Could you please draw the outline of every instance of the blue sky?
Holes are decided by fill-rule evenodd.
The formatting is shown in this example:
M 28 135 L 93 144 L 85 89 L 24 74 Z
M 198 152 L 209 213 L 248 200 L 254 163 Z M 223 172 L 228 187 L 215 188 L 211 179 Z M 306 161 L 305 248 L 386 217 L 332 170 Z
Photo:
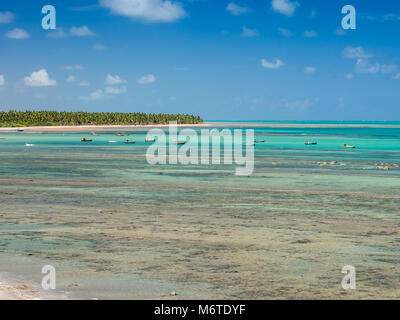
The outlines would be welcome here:
M 96 0 L 42 1 L 2 0 L 0 6 L 0 110 L 17 109 L 34 109 L 174 113 L 179 112 L 197 114 L 209 120 L 400 120 L 400 2 L 389 0 L 374 1 L 370 0 L 331 1 L 309 0 L 170 0 Z M 357 12 L 357 29 L 344 31 L 341 27 L 341 8 L 347 4 L 353 5 Z M 53 31 L 42 30 L 42 6 L 52 4 L 56 9 L 57 29 Z

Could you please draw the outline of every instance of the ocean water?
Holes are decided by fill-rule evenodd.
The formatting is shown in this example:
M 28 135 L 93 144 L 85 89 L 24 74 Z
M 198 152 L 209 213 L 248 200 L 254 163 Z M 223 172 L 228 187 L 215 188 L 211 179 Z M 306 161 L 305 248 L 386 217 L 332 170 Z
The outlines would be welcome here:
M 149 165 L 144 157 L 149 144 L 144 142 L 146 129 L 117 130 L 129 133 L 129 137 L 117 137 L 113 131 L 97 132 L 100 136 L 92 136 L 87 132 L 30 133 L 0 132 L 0 149 L 0 268 L 40 281 L 40 266 L 49 264 L 56 266 L 58 288 L 87 298 L 166 298 L 172 290 L 178 292 L 178 298 L 245 298 L 249 299 L 312 298 L 397 298 L 400 286 L 399 252 L 400 230 L 400 123 L 371 123 L 215 122 L 212 128 L 254 128 L 256 139 L 266 141 L 255 145 L 255 169 L 252 175 L 243 177 L 235 176 L 235 165 Z M 351 264 L 357 268 L 357 290 L 351 292 L 341 289 L 342 267 Z M 342 149 L 344 143 L 356 145 L 357 149 Z M 81 136 L 93 139 L 92 143 L 80 143 Z M 304 140 L 317 141 L 319 145 L 305 146 Z M 135 139 L 135 145 L 124 144 L 125 139 Z

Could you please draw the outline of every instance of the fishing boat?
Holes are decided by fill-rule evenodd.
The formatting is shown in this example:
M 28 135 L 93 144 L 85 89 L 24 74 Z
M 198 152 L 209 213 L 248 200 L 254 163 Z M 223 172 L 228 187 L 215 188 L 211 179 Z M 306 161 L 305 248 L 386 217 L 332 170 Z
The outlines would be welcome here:
M 22 129 L 17 129 L 17 132 L 24 132 L 24 130 Z
M 254 142 L 255 143 L 263 143 L 266 141 L 264 140 L 259 140 L 255 139 Z
M 317 145 L 317 142 L 307 141 L 305 141 L 305 145 Z
M 82 137 L 81 140 L 81 142 L 92 142 L 92 140 L 91 139 L 87 139 L 84 137 Z
M 147 138 L 146 136 L 145 141 L 146 142 L 154 142 L 157 140 L 154 138 Z
M 126 144 L 135 144 L 135 141 L 126 140 L 125 143 Z
M 357 147 L 355 146 L 350 146 L 346 144 L 344 144 L 342 148 L 349 149 L 354 149 Z
M 186 144 L 186 141 L 176 141 L 175 143 L 178 145 L 182 145 Z

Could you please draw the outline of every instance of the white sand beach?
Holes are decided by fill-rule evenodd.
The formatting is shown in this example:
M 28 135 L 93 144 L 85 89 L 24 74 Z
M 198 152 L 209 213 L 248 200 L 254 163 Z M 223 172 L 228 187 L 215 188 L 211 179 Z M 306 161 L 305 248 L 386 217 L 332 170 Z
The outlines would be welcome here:
M 0 127 L 0 132 L 8 132 L 15 131 L 19 129 L 30 132 L 40 132 L 45 131 L 56 132 L 71 131 L 69 132 L 80 131 L 95 131 L 118 130 L 124 130 L 146 128 L 159 128 L 168 127 L 168 124 L 161 124 L 157 125 L 95 125 L 73 126 L 46 126 L 24 127 Z M 200 127 L 211 126 L 211 123 L 203 123 L 199 124 L 178 124 L 177 127 Z
M 11 277 L 11 276 L 0 273 L 0 300 L 65 300 L 69 298 L 61 293 L 56 293 L 49 291 L 45 291 L 38 285 L 34 283 Z

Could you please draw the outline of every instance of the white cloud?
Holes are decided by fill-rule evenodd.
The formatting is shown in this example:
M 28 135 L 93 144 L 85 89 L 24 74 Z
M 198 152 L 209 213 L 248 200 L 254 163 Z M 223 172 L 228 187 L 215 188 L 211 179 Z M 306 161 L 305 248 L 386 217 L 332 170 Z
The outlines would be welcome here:
M 64 30 L 63 28 L 57 28 L 56 30 L 52 31 L 50 30 L 48 34 L 47 33 L 47 37 L 57 39 L 61 39 L 66 37 L 67 35 Z
M 343 51 L 343 55 L 345 58 L 354 59 L 364 59 L 372 57 L 372 54 L 365 52 L 364 48 L 362 47 L 356 47 L 346 46 Z
M 317 32 L 313 30 L 306 30 L 305 32 L 304 30 L 303 36 L 309 38 L 313 38 L 318 36 Z
M 87 81 L 82 81 L 77 84 L 80 86 L 84 86 L 82 87 L 89 86 L 90 86 L 90 83 Z
M 83 100 L 89 101 L 94 100 L 100 100 L 104 98 L 105 98 L 105 96 L 103 90 L 99 89 L 93 92 L 88 96 L 81 96 L 80 99 Z
M 380 65 L 376 63 L 377 64 L 372 64 L 368 62 L 368 60 L 363 59 L 359 58 L 361 59 L 357 59 L 355 70 L 360 73 L 378 73 L 380 70 Z
M 56 28 L 58 29 L 53 31 L 51 30 L 48 32 L 47 37 L 56 39 L 60 39 L 68 37 L 72 37 L 77 36 L 77 37 L 92 36 L 96 36 L 96 34 L 86 26 L 78 27 L 72 26 L 68 32 L 65 32 L 63 28 Z
M 283 106 L 290 111 L 303 112 L 307 110 L 319 102 L 319 98 L 309 98 L 309 99 L 290 101 L 285 101 L 283 102 Z
M 293 2 L 289 0 L 272 0 L 272 7 L 274 11 L 278 12 L 287 16 L 293 16 L 298 6 L 300 6 L 301 5 L 297 2 Z
M 0 75 L 0 86 L 4 86 L 5 84 L 5 79 L 3 75 Z
M 286 37 L 290 37 L 292 36 L 292 32 L 290 30 L 283 28 L 278 28 L 279 33 L 283 36 Z
M 63 67 L 64 70 L 73 71 L 83 70 L 84 69 L 83 67 L 79 65 L 74 65 L 76 66 L 67 66 Z
M 356 59 L 355 68 L 355 72 L 360 73 L 379 73 L 388 74 L 393 73 L 398 69 L 397 65 L 392 64 L 370 63 L 369 58 L 373 57 L 373 54 L 365 51 L 363 47 L 354 47 L 348 46 L 344 48 L 342 55 L 346 58 L 351 59 Z
M 56 86 L 56 82 L 55 80 L 51 80 L 48 73 L 47 73 L 46 69 L 42 69 L 36 72 L 33 72 L 28 76 L 24 78 L 24 82 L 26 86 L 37 87 L 39 87 Z
M 243 25 L 242 32 L 242 37 L 247 37 L 245 38 L 251 37 L 255 37 L 259 35 L 259 34 L 258 30 L 248 28 L 244 26 Z
M 16 28 L 6 33 L 5 35 L 7 38 L 14 39 L 18 40 L 27 39 L 30 37 L 28 33 L 24 30 L 22 29 Z
M 232 2 L 227 5 L 226 10 L 230 12 L 231 14 L 236 16 L 247 13 L 249 10 L 249 8 L 235 4 L 235 3 Z
M 127 91 L 127 87 L 125 86 L 123 86 L 119 88 L 111 87 L 109 86 L 105 88 L 105 92 L 108 94 L 119 94 L 126 93 Z
M 250 103 L 251 101 L 251 103 L 256 105 L 265 104 L 267 102 L 265 98 L 263 97 L 258 97 L 251 99 Z
M 146 76 L 142 76 L 137 82 L 140 84 L 150 84 L 155 82 L 156 80 L 155 76 L 151 74 L 150 74 Z
M 81 26 L 83 27 L 71 27 L 70 32 L 71 35 L 80 37 L 87 36 L 93 36 L 97 35 L 86 26 Z
M 316 68 L 315 67 L 307 66 L 306 68 L 305 66 L 304 72 L 307 73 L 314 73 L 316 72 Z
M 345 75 L 345 78 L 348 80 L 350 80 L 354 78 L 354 75 L 350 73 L 349 73 Z
M 398 73 L 392 78 L 396 80 L 400 80 L 400 73 Z
M 368 60 L 364 59 L 357 59 L 356 65 L 355 67 L 355 71 L 359 73 L 382 73 L 387 74 L 395 72 L 397 70 L 397 66 L 395 65 L 391 65 L 375 63 L 370 63 Z
M 397 69 L 397 65 L 389 64 L 391 65 L 384 64 L 382 65 L 381 63 L 380 68 L 381 73 L 383 73 L 387 74 L 395 72 Z
M 107 74 L 105 81 L 105 84 L 109 85 L 113 85 L 120 84 L 124 82 L 118 75 L 112 76 L 111 74 Z
M 94 46 L 93 44 L 93 49 L 99 51 L 103 51 L 105 50 L 105 46 L 101 44 L 95 44 Z
M 8 11 L 2 12 L 1 10 L 0 13 L 0 23 L 3 24 L 8 24 L 13 22 L 15 18 L 15 15 L 12 13 Z
M 75 76 L 71 75 L 66 79 L 66 82 L 71 83 L 75 82 L 76 81 Z
M 186 16 L 186 12 L 180 4 L 172 2 L 171 0 L 100 0 L 100 4 L 104 7 L 110 9 L 112 13 L 151 23 L 163 22 L 163 23 L 176 21 Z
M 262 67 L 270 69 L 277 69 L 283 66 L 285 64 L 279 59 L 275 59 L 275 62 L 270 62 L 265 59 L 262 59 L 261 62 Z
M 392 13 L 388 13 L 390 14 L 385 14 L 383 17 L 384 20 L 389 21 L 399 21 L 400 19 L 400 15 L 398 14 Z

